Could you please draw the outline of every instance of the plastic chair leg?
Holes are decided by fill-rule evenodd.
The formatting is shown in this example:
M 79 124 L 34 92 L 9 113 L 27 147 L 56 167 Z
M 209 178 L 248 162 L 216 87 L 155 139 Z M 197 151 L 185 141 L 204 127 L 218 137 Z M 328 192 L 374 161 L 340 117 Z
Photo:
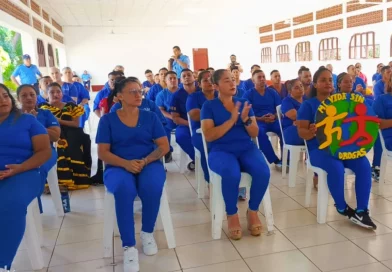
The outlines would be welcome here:
M 282 178 L 285 178 L 287 174 L 286 168 L 287 170 L 287 164 L 288 154 L 289 150 L 287 148 L 283 147 L 283 151 L 282 166 Z
M 176 247 L 176 245 L 174 231 L 171 214 L 166 191 L 164 187 L 163 191 L 160 204 L 160 209 L 159 211 L 163 226 L 168 246 L 169 249 L 172 249 Z
M 64 211 L 61 198 L 61 195 L 58 183 L 57 170 L 57 165 L 56 165 L 49 171 L 48 175 L 48 179 L 47 177 L 49 187 L 51 194 L 52 199 L 54 206 L 55 207 L 57 216 L 61 217 L 64 216 Z
M 104 223 L 103 244 L 104 249 L 103 255 L 104 253 L 104 258 L 108 258 L 112 256 L 113 252 L 113 235 L 115 220 L 115 216 L 114 218 L 115 212 L 114 213 L 115 207 L 115 203 L 114 196 L 106 191 L 105 195 L 104 204 Z
M 327 179 L 327 175 L 324 171 L 324 173 L 318 173 L 318 189 L 317 218 L 317 223 L 322 224 L 326 223 L 327 216 L 328 202 L 328 192 Z
M 34 205 L 37 205 L 37 203 L 33 201 L 28 207 L 27 211 L 26 224 L 26 228 L 24 236 L 27 250 L 28 254 L 33 270 L 40 270 L 45 266 L 42 253 L 41 247 L 41 243 L 38 236 L 37 231 L 36 224 L 34 218 Z
M 295 150 L 291 150 L 290 154 L 290 158 L 289 177 L 289 187 L 295 187 L 296 183 L 296 177 L 298 168 L 298 164 L 300 155 L 298 151 L 294 149 Z M 285 169 L 286 168 L 283 168 L 282 172 L 286 172 Z

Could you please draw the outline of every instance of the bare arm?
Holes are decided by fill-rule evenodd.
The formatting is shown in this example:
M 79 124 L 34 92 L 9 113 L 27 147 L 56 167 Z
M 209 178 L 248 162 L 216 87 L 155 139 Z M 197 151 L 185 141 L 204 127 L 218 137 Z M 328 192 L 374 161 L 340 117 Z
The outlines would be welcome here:
M 168 64 L 168 70 L 171 71 L 173 70 L 173 61 L 172 63 L 169 59 Z
M 16 77 L 12 76 L 11 77 L 12 82 L 13 82 L 18 86 L 20 86 L 19 82 L 17 81 Z
M 197 122 L 200 121 L 200 109 L 193 109 L 188 112 L 189 116 L 192 120 Z
M 179 113 L 172 112 L 171 114 L 173 122 L 178 125 L 182 125 L 187 126 L 189 125 L 188 121 L 182 118 L 181 118 Z
M 155 140 L 155 143 L 157 147 L 154 151 L 149 154 L 144 160 L 145 160 L 145 164 L 147 165 L 150 163 L 160 159 L 169 152 L 170 149 L 167 137 L 162 137 Z
M 121 158 L 114 154 L 110 151 L 110 144 L 104 144 L 100 143 L 99 145 L 98 143 L 98 155 L 99 159 L 100 159 L 106 163 L 112 165 L 112 166 L 116 166 L 124 168 L 126 168 L 127 162 L 127 160 Z
M 305 120 L 301 120 L 299 121 L 297 120 L 296 122 L 299 136 L 304 139 L 306 140 L 310 140 L 314 138 L 315 137 L 316 129 L 315 125 L 314 124 L 310 124 L 310 122 Z
M 83 105 L 90 103 L 88 102 L 90 101 L 86 98 L 82 100 L 80 104 Z
M 391 128 L 392 126 L 392 119 L 381 119 L 380 128 L 380 129 L 384 129 Z
M 159 108 L 164 116 L 165 117 L 171 119 L 172 119 L 172 115 L 168 112 L 166 111 L 164 107 L 159 107 Z
M 61 131 L 60 127 L 55 126 L 47 128 L 47 133 L 48 131 L 49 138 L 51 142 L 57 142 L 60 136 Z
M 289 111 L 285 113 L 285 117 L 286 116 L 290 119 L 294 121 L 296 120 L 297 116 L 297 111 L 294 109 L 293 109 L 289 110 Z
M 219 126 L 215 126 L 214 121 L 211 119 L 205 119 L 201 121 L 201 127 L 204 135 L 207 142 L 211 142 L 216 140 L 222 137 L 234 126 L 235 122 L 232 118 L 231 118 Z
M 76 117 L 72 118 L 72 121 L 68 121 L 59 119 L 58 120 L 61 126 L 62 125 L 63 125 L 71 127 L 79 127 L 79 117 Z

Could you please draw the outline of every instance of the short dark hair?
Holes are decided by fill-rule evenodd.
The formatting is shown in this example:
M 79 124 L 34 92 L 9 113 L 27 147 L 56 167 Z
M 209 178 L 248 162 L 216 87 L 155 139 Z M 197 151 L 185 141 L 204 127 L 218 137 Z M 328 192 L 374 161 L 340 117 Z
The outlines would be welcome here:
M 52 82 L 54 83 L 49 84 L 47 88 L 48 88 L 49 91 L 49 88 L 54 87 L 58 87 L 61 91 L 62 89 L 62 87 L 56 82 Z
M 233 57 L 235 57 L 237 56 L 233 54 L 229 57 L 235 56 Z
M 40 81 L 44 79 L 51 79 L 51 77 L 49 76 L 44 76 L 40 78 L 39 81 Z
M 172 71 L 167 71 L 169 72 L 165 73 L 165 78 L 164 76 L 165 80 L 167 76 L 170 75 L 175 75 L 177 78 L 177 76 L 176 72 Z
M 17 95 L 18 98 L 20 94 L 22 90 L 22 89 L 27 88 L 31 88 L 37 95 L 37 92 L 33 85 L 27 84 L 23 84 L 19 86 L 18 87 L 16 91 Z
M 159 76 L 158 72 L 157 74 L 153 75 L 155 76 Z
M 260 65 L 255 64 L 251 66 L 251 70 L 252 70 L 256 67 L 261 68 Z
M 185 72 L 189 72 L 193 73 L 192 70 L 191 70 L 187 68 L 186 68 L 181 71 L 181 75 Z
M 145 74 L 152 73 L 152 71 L 148 69 L 145 71 Z
M 239 67 L 237 66 L 231 66 L 230 69 L 231 71 L 235 70 L 239 70 Z
M 352 65 L 347 66 L 347 71 L 348 71 L 350 67 L 354 67 L 355 69 L 355 66 L 351 64 Z
M 1 83 L 0 84 L 0 88 L 5 90 L 8 96 L 10 97 L 12 106 L 11 111 L 11 113 L 14 113 L 16 118 L 20 116 L 22 114 L 21 110 L 17 107 L 16 101 L 14 97 L 11 93 L 7 86 Z
M 118 71 L 113 71 L 109 73 L 108 76 L 108 77 L 112 75 L 113 76 L 123 76 L 124 74 L 122 72 Z
M 252 74 L 252 77 L 257 74 L 260 73 L 264 73 L 262 70 L 258 69 L 259 70 L 255 70 Z
M 77 75 L 73 75 L 73 78 L 78 77 L 76 78 L 80 77 Z
M 386 70 L 391 69 L 392 67 L 391 67 L 387 65 L 388 66 L 383 66 L 383 67 L 381 70 L 382 75 Z
M 207 69 L 200 68 L 202 69 L 198 69 L 198 72 L 202 72 L 206 70 Z
M 216 70 L 212 67 L 209 67 L 205 70 L 214 70 L 214 71 Z
M 219 69 L 215 71 L 212 75 L 212 80 L 213 84 L 219 85 L 218 83 L 224 73 L 228 71 L 225 69 Z
M 174 46 L 173 49 L 177 49 L 177 50 L 181 51 L 180 47 L 178 46 Z
M 298 75 L 299 75 L 303 74 L 301 73 L 305 71 L 306 72 L 310 72 L 309 68 L 305 67 L 306 66 L 301 66 L 299 70 L 298 71 Z
M 272 70 L 270 73 L 270 75 L 271 77 L 273 73 L 278 72 L 279 72 L 279 71 L 275 69 L 276 70 Z
M 163 70 L 167 72 L 168 70 L 168 69 L 164 67 L 160 69 L 159 68 L 159 72 L 161 72 Z

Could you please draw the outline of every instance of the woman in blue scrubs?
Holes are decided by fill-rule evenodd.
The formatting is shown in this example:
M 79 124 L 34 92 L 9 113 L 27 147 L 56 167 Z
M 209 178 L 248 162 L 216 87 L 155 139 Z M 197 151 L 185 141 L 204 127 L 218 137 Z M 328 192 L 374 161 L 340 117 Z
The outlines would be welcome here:
M 280 138 L 281 150 L 283 150 L 282 145 L 283 145 L 281 132 L 278 120 L 276 114 L 276 107 L 281 104 L 281 99 L 277 92 L 274 89 L 266 87 L 266 81 L 264 72 L 261 70 L 257 70 L 253 72 L 253 80 L 256 86 L 246 91 L 243 97 L 251 103 L 259 129 L 258 139 L 260 148 L 270 164 L 274 163 L 277 169 L 281 171 L 282 164 L 280 159 L 276 155 L 271 143 L 268 138 L 267 132 L 274 132 Z
M 283 99 L 281 106 L 281 110 L 283 115 L 282 122 L 282 127 L 285 143 L 291 145 L 304 145 L 303 139 L 299 137 L 297 128 L 296 124 L 297 116 L 297 112 L 301 105 L 303 101 L 304 91 L 303 85 L 299 79 L 295 79 L 288 82 L 289 96 Z
M 250 191 L 249 207 L 247 213 L 247 218 L 248 228 L 253 236 L 257 236 L 261 234 L 261 223 L 257 213 L 262 199 L 268 187 L 270 175 L 270 170 L 261 152 L 253 142 L 251 138 L 257 137 L 259 129 L 250 104 L 244 99 L 234 97 L 236 90 L 236 84 L 231 72 L 221 69 L 214 72 L 213 77 L 214 89 L 218 90 L 220 97 L 204 102 L 201 112 L 201 125 L 204 135 L 209 147 L 208 160 L 208 164 L 211 170 L 221 176 L 222 180 L 222 192 L 225 203 L 228 222 L 229 237 L 234 240 L 242 239 L 242 231 L 239 219 L 237 204 L 238 190 L 241 178 L 241 171 L 247 172 L 252 178 L 252 183 Z
M 315 137 L 316 132 L 316 128 L 314 123 L 316 112 L 321 103 L 334 91 L 332 74 L 326 67 L 320 67 L 313 77 L 313 86 L 310 99 L 303 102 L 297 114 L 297 124 L 299 136 L 307 141 L 307 146 L 310 158 L 311 164 L 324 170 L 327 172 L 327 183 L 332 196 L 335 202 L 336 209 L 341 215 L 346 216 L 353 222 L 365 228 L 373 229 L 377 228 L 370 218 L 368 208 L 371 186 L 371 168 L 367 158 L 363 157 L 351 160 L 341 160 L 332 156 L 325 151 L 319 149 L 319 144 Z M 351 169 L 355 174 L 355 185 L 357 200 L 357 209 L 355 210 L 348 206 L 345 200 L 344 189 L 345 178 L 344 180 L 345 167 Z
M 189 115 L 191 124 L 192 132 L 192 143 L 195 148 L 200 152 L 201 156 L 201 164 L 204 174 L 204 179 L 209 183 L 209 177 L 208 168 L 204 151 L 203 145 L 202 138 L 201 134 L 195 131 L 200 128 L 200 111 L 203 105 L 206 101 L 214 99 L 218 97 L 218 93 L 214 89 L 211 78 L 211 73 L 208 71 L 204 71 L 199 74 L 198 79 L 198 83 L 202 90 L 201 92 L 196 92 L 188 96 L 186 104 L 186 108 Z
M 21 109 L 23 113 L 27 113 L 31 114 L 36 117 L 39 122 L 46 128 L 51 144 L 52 151 L 52 155 L 50 159 L 45 164 L 40 167 L 40 172 L 42 179 L 42 189 L 38 196 L 42 195 L 49 171 L 56 165 L 57 159 L 57 153 L 52 143 L 57 142 L 60 136 L 60 126 L 57 120 L 52 113 L 48 110 L 38 109 L 36 105 L 37 101 L 37 96 L 35 90 L 32 85 L 20 85 L 16 91 L 18 100 L 21 105 Z
M 0 83 L 0 133 L 1 137 L 0 146 L 0 242 L 0 268 L 10 269 L 13 261 L 23 237 L 26 225 L 26 215 L 28 206 L 34 198 L 36 198 L 42 188 L 42 185 L 39 167 L 45 164 L 51 157 L 51 151 L 49 138 L 45 129 L 32 114 L 24 114 L 17 108 L 15 100 L 6 86 Z
M 164 166 L 160 160 L 169 150 L 169 144 L 162 124 L 155 113 L 138 109 L 142 101 L 142 89 L 139 81 L 134 78 L 127 78 L 116 85 L 117 98 L 121 101 L 122 108 L 112 113 L 105 115 L 100 119 L 96 139 L 100 159 L 106 163 L 104 175 L 104 183 L 108 191 L 113 194 L 115 199 L 117 220 L 124 250 L 124 271 L 139 271 L 138 252 L 136 247 L 133 207 L 135 198 L 138 194 L 142 202 L 142 225 L 141 238 L 144 254 L 149 255 L 155 255 L 158 250 L 153 234 L 155 224 L 159 210 L 161 197 L 166 177 Z
M 347 73 L 351 76 L 354 83 L 352 87 L 352 91 L 356 91 L 362 93 L 362 94 L 366 93 L 366 85 L 363 79 L 358 76 L 354 65 L 349 65 L 347 68 Z
M 372 81 L 374 87 L 375 85 L 378 81 L 382 79 L 381 69 L 384 67 L 383 63 L 379 63 L 377 66 L 377 70 L 375 74 L 372 77 Z

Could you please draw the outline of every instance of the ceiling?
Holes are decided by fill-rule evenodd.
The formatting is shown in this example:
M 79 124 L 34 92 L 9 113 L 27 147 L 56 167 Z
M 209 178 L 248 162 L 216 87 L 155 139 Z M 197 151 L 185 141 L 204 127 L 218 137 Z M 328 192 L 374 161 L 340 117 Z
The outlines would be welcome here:
M 327 7 L 348 0 L 225 0 L 36 0 L 56 20 L 63 26 L 78 26 L 83 27 L 87 26 L 124 27 L 169 27 L 188 26 L 207 27 L 213 25 L 222 25 L 230 27 L 256 27 Z

